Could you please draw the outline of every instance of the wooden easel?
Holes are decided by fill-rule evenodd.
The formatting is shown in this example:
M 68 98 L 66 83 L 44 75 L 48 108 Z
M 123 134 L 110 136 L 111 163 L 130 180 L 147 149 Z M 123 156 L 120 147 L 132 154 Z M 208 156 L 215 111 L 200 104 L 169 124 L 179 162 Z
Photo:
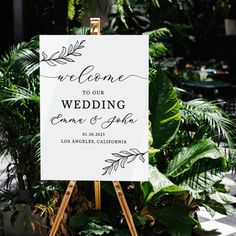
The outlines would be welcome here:
M 119 181 L 113 181 L 113 185 L 122 210 L 131 234 L 131 236 L 138 236 L 136 228 L 128 205 L 122 189 L 121 185 Z M 57 213 L 56 218 L 51 229 L 49 236 L 55 236 L 57 232 L 67 206 L 68 206 L 69 201 L 73 191 L 76 184 L 76 181 L 70 181 L 67 188 L 62 200 L 61 204 Z M 101 209 L 101 188 L 100 181 L 94 181 L 95 201 L 95 207 L 96 211 Z M 90 27 L 91 35 L 100 35 L 100 18 L 91 18 L 90 21 Z

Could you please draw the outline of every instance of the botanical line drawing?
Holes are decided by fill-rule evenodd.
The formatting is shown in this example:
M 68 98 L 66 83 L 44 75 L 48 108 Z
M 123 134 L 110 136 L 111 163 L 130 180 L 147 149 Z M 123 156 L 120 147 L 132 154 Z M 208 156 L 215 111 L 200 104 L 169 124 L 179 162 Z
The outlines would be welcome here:
M 109 176 L 111 174 L 113 170 L 116 171 L 117 171 L 118 167 L 125 168 L 125 164 L 128 163 L 130 163 L 136 160 L 137 158 L 144 163 L 145 161 L 144 155 L 148 152 L 141 152 L 137 149 L 136 148 L 132 148 L 128 150 L 130 151 L 125 151 L 123 150 L 118 153 L 112 153 L 113 156 L 117 158 L 118 159 L 106 159 L 105 162 L 109 163 L 109 165 L 103 168 L 104 172 L 102 175 L 106 175 L 108 172 Z
M 72 58 L 74 57 L 83 55 L 77 51 L 85 47 L 83 44 L 86 41 L 84 40 L 79 41 L 81 42 L 77 41 L 74 45 L 74 47 L 71 43 L 70 45 L 68 48 L 68 49 L 64 46 L 63 46 L 61 51 L 57 51 L 52 54 L 51 56 L 48 56 L 43 50 L 42 54 L 43 58 L 41 61 L 41 62 L 45 62 L 50 66 L 57 66 L 57 64 L 65 65 L 66 64 L 69 62 L 75 62 Z

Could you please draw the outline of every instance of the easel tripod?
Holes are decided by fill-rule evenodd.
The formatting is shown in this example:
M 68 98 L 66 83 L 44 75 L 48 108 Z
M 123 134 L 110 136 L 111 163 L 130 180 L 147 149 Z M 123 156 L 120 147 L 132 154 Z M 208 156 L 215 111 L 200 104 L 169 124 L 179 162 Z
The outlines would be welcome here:
M 121 185 L 119 181 L 113 181 L 113 185 L 118 199 L 125 218 L 130 232 L 132 236 L 138 236 L 136 228 L 128 205 L 122 189 Z M 57 232 L 65 211 L 68 204 L 73 191 L 76 184 L 76 181 L 71 180 L 69 183 L 56 216 L 56 218 L 51 229 L 49 236 L 55 236 Z M 101 207 L 101 186 L 99 181 L 94 181 L 95 199 L 95 209 L 100 211 Z M 90 25 L 91 35 L 100 35 L 100 18 L 91 18 L 90 21 Z

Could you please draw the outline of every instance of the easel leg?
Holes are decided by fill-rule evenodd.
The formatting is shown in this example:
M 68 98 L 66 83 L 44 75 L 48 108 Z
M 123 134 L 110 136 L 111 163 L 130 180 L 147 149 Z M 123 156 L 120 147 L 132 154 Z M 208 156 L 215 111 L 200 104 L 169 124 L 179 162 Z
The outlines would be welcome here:
M 121 207 L 127 223 L 131 234 L 133 236 L 138 236 L 136 228 L 134 224 L 132 216 L 128 205 L 125 197 L 121 186 L 119 181 L 113 181 L 113 185 L 119 201 Z
M 101 210 L 101 186 L 100 181 L 94 181 L 94 185 L 95 197 L 95 209 L 97 210 Z
M 58 230 L 58 228 L 60 224 L 64 214 L 66 208 L 69 202 L 70 198 L 75 186 L 76 182 L 77 181 L 70 181 L 67 188 L 62 200 L 59 210 L 58 210 L 56 218 L 54 222 L 51 230 L 49 236 L 55 236 Z
M 129 228 L 130 232 L 132 236 L 138 236 L 129 207 L 126 200 L 121 186 L 119 181 L 113 181 L 113 183 L 118 199 L 124 215 Z M 74 188 L 76 183 L 76 181 L 70 181 L 57 214 L 55 221 L 50 232 L 49 236 L 55 236 L 58 230 L 58 228 L 60 224 L 64 213 L 69 201 Z M 94 181 L 95 199 L 95 207 L 96 211 L 101 209 L 101 188 L 100 181 Z M 100 35 L 100 18 L 92 18 L 91 17 L 90 22 L 91 35 Z

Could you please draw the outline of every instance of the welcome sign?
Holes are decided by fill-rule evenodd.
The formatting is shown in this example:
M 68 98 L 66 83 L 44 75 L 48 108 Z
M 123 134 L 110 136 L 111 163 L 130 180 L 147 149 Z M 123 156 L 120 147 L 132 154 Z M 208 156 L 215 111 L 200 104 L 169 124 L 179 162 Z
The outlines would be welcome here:
M 106 180 L 141 181 L 147 180 L 148 162 L 148 36 L 77 36 L 73 35 L 49 36 L 40 36 L 40 97 L 41 153 L 41 179 L 46 180 Z

